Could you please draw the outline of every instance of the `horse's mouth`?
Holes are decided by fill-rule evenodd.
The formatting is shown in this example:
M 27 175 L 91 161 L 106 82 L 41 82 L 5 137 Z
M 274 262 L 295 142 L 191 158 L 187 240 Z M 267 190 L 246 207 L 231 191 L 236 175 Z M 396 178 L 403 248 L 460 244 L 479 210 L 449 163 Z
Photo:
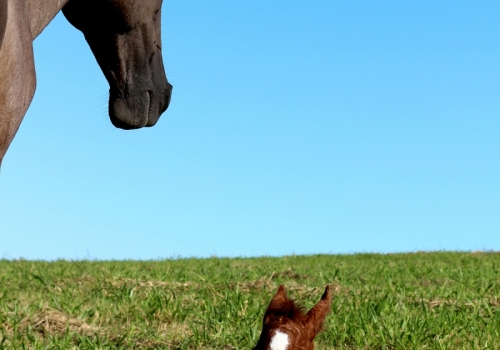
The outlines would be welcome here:
M 167 109 L 170 102 L 172 87 L 169 83 L 169 88 L 158 97 L 158 94 L 151 90 L 144 91 L 138 94 L 131 94 L 124 97 L 110 89 L 109 110 L 110 120 L 115 127 L 128 130 L 154 126 L 163 112 Z
M 126 97 L 117 96 L 110 92 L 109 107 L 109 114 L 111 122 L 115 127 L 127 130 L 142 128 L 147 125 L 150 117 L 150 95 L 147 91 L 139 95 L 130 95 Z

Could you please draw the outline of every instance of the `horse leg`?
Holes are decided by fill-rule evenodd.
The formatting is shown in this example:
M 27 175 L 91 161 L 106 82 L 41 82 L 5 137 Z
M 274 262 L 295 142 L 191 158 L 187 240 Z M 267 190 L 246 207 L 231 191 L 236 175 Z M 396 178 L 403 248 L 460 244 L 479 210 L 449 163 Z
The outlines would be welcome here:
M 8 10 L 1 15 L 5 19 L 6 12 L 6 23 L 4 27 L 3 39 L 0 43 L 0 165 L 8 148 L 16 133 L 34 95 L 36 81 L 33 54 L 32 38 L 27 9 L 24 1 L 14 0 L 0 0 L 0 9 Z M 0 36 L 2 35 L 0 27 Z M 0 25 L 2 20 L 0 17 Z

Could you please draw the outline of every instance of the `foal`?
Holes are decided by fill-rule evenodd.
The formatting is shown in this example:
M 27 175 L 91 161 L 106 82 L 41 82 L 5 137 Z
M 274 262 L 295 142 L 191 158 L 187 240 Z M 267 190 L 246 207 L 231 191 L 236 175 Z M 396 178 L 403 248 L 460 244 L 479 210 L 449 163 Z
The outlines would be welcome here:
M 265 313 L 263 323 L 263 329 L 259 341 L 253 350 L 314 350 L 314 345 L 313 341 L 315 337 L 322 329 L 326 315 L 329 314 L 332 298 L 328 285 L 321 299 L 309 312 L 304 313 L 302 308 L 298 307 L 293 300 L 288 298 L 283 285 L 281 285 L 269 305 Z

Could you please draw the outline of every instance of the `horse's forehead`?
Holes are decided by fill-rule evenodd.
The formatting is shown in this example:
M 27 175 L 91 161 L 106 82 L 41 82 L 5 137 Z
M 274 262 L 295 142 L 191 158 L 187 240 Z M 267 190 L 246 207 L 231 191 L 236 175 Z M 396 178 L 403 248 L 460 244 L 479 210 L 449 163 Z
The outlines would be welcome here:
M 265 331 L 267 340 L 265 346 L 265 350 L 286 350 L 309 349 L 312 344 L 305 329 L 300 325 L 295 322 L 289 322 L 277 323 L 270 327 Z
M 272 336 L 271 337 L 269 346 L 269 350 L 286 350 L 289 348 L 290 340 L 290 336 L 286 333 L 279 330 L 276 330 Z

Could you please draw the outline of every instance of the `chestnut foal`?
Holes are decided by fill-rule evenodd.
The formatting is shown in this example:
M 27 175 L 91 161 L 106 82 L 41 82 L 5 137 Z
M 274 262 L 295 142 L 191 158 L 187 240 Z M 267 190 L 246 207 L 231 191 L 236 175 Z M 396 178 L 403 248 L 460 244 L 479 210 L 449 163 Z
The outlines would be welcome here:
M 288 298 L 283 285 L 281 285 L 269 305 L 265 313 L 263 323 L 263 329 L 259 341 L 253 350 L 314 350 L 314 345 L 313 341 L 315 337 L 322 329 L 325 318 L 330 310 L 332 296 L 327 285 L 321 300 L 308 312 L 304 313 L 302 308 L 297 306 L 294 301 Z

